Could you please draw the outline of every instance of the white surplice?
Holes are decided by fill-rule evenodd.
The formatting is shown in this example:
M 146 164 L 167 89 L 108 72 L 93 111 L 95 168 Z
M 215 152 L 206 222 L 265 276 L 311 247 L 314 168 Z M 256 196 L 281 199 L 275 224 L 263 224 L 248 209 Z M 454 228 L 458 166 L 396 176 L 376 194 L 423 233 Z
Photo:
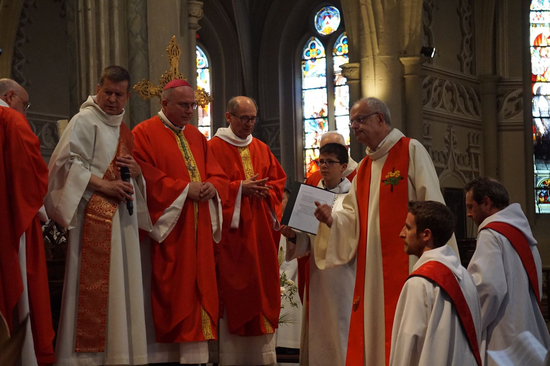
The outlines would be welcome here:
M 320 366 L 345 365 L 348 338 L 356 270 L 356 261 L 354 256 L 348 263 L 328 269 L 320 269 L 316 264 L 316 255 L 315 236 L 296 231 L 296 245 L 287 240 L 286 260 L 291 261 L 306 255 L 311 255 L 310 268 L 309 293 L 304 296 L 309 296 L 309 318 L 306 309 L 303 313 L 303 334 L 300 358 L 300 364 L 306 364 Z M 342 208 L 342 203 L 351 186 L 349 179 L 343 179 L 341 183 L 330 191 L 337 193 L 333 206 L 334 211 Z M 323 180 L 320 180 L 318 187 L 323 188 Z
M 475 358 L 455 307 L 450 299 L 449 295 L 437 285 L 423 277 L 416 276 L 407 280 L 401 292 L 397 306 L 393 324 L 390 366 L 403 366 L 416 365 L 420 366 L 443 365 L 477 365 Z M 481 311 L 476 287 L 471 277 L 465 268 L 461 266 L 456 254 L 449 246 L 445 246 L 424 252 L 414 267 L 413 271 L 429 261 L 436 261 L 441 263 L 451 270 L 456 277 L 471 313 L 474 324 L 479 348 L 481 332 Z
M 393 129 L 379 145 L 376 150 L 367 149 L 367 155 L 372 159 L 371 170 L 371 181 L 368 208 L 368 227 L 364 297 L 365 361 L 365 365 L 385 366 L 385 338 L 384 293 L 382 262 L 382 254 L 380 238 L 379 197 L 379 190 L 383 175 L 382 169 L 390 151 L 403 135 L 399 130 Z M 355 255 L 357 251 L 360 231 L 360 224 L 358 218 L 358 205 L 356 192 L 358 179 L 353 180 L 350 191 L 343 201 L 343 209 L 332 212 L 333 221 L 332 229 L 325 225 L 320 223 L 316 245 L 320 249 L 315 252 L 315 260 L 318 268 L 329 268 L 348 263 Z M 437 175 L 431 159 L 425 148 L 417 140 L 411 139 L 409 146 L 409 167 L 407 178 L 409 200 L 431 200 L 444 203 Z M 454 235 L 448 244 L 458 253 Z M 416 261 L 416 257 L 410 256 L 409 265 L 409 271 Z M 359 164 L 358 171 L 362 168 L 364 160 Z
M 148 231 L 152 228 L 146 205 L 144 178 L 132 179 L 134 190 L 134 213 L 131 217 L 124 203 L 120 203 L 113 218 L 112 227 L 108 306 L 106 332 L 106 343 L 105 352 L 95 353 L 78 353 L 74 352 L 78 301 L 78 288 L 80 273 L 81 238 L 84 220 L 84 211 L 94 191 L 86 187 L 92 174 L 101 178 L 114 157 L 118 143 L 123 114 L 112 116 L 104 113 L 90 96 L 82 106 L 79 113 L 73 117 L 63 134 L 51 158 L 49 168 L 50 172 L 48 193 L 45 199 L 45 205 L 49 216 L 58 223 L 69 229 L 65 276 L 60 320 L 57 337 L 56 354 L 57 365 L 147 364 L 147 350 L 138 227 Z
M 550 337 L 543 317 L 537 303 L 535 295 L 531 288 L 526 271 L 519 256 L 508 240 L 501 234 L 489 229 L 481 230 L 491 222 L 498 221 L 510 224 L 518 229 L 525 235 L 532 252 L 537 272 L 539 290 L 542 294 L 542 278 L 541 259 L 528 222 L 519 204 L 514 203 L 485 219 L 479 227 L 476 250 L 467 269 L 472 276 L 477 287 L 480 298 L 482 310 L 482 351 L 491 350 L 502 350 L 511 346 L 518 335 L 525 331 L 529 331 L 546 349 L 550 349 Z M 486 365 L 497 365 L 492 359 L 485 354 Z

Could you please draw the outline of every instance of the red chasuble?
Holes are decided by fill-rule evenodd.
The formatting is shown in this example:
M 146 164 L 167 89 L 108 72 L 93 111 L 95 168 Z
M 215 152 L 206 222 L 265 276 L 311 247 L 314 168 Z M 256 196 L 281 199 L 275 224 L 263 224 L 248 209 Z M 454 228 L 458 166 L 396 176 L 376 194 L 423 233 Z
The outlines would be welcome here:
M 214 339 L 217 333 L 219 304 L 217 289 L 212 228 L 208 202 L 198 202 L 198 219 L 195 221 L 194 200 L 186 199 L 177 223 L 162 244 L 151 240 L 152 281 L 151 285 L 153 314 L 157 342 L 171 343 Z M 134 138 L 134 156 L 141 168 L 146 182 L 148 208 L 153 225 L 157 222 L 167 208 L 176 200 L 191 181 L 191 177 L 174 133 L 163 124 L 159 117 L 156 116 L 137 125 L 133 130 Z M 226 199 L 228 182 L 226 176 L 211 152 L 204 137 L 196 127 L 188 124 L 182 133 L 188 143 L 202 182 L 210 182 L 215 186 L 222 201 Z M 195 225 L 196 221 L 198 224 L 195 239 Z
M 32 131 L 25 117 L 17 111 L 4 107 L 0 107 L 0 184 L 0 201 L 1 213 L 0 228 L 3 238 L 0 248 L 0 310 L 7 322 L 11 331 L 13 331 L 13 314 L 23 290 L 18 253 L 21 234 L 26 233 L 26 261 L 31 325 L 36 356 L 39 364 L 55 363 L 52 344 L 54 336 L 51 318 L 50 300 L 44 246 L 41 225 L 36 215 L 42 204 L 48 188 L 48 169 L 41 155 L 39 139 Z
M 531 249 L 524 235 L 519 229 L 507 223 L 494 221 L 484 226 L 482 230 L 490 229 L 495 231 L 506 237 L 518 254 L 528 276 L 529 281 L 536 298 L 539 308 L 542 313 L 541 298 L 539 288 L 539 282 L 536 267 Z
M 273 186 L 268 199 L 262 199 L 242 195 L 239 226 L 236 230 L 230 228 L 235 206 L 235 201 L 242 181 L 247 177 L 238 148 L 215 136 L 209 143 L 214 154 L 230 178 L 228 201 L 224 204 L 222 244 L 218 259 L 220 296 L 226 312 L 230 333 L 245 336 L 253 336 L 272 333 L 277 326 L 280 309 L 280 295 L 278 257 L 278 251 L 280 232 L 274 230 L 270 210 L 270 206 L 280 220 L 282 196 L 286 179 L 285 173 L 267 145 L 254 138 L 248 146 L 253 173 L 258 175 L 258 179 L 269 178 L 267 185 Z
M 399 235 L 407 216 L 408 190 L 409 151 L 410 138 L 403 137 L 390 149 L 382 171 L 382 182 L 371 182 L 371 174 L 372 160 L 367 156 L 363 161 L 356 177 L 357 183 L 356 193 L 359 212 L 360 235 L 357 252 L 357 268 L 346 360 L 346 365 L 360 366 L 364 364 L 365 353 L 364 340 L 365 331 L 364 326 L 364 301 L 367 242 L 368 215 L 370 188 L 371 183 L 380 185 L 379 194 L 380 243 L 382 252 L 384 295 L 385 343 L 386 365 L 389 362 L 393 321 L 400 292 L 408 276 L 409 266 L 408 256 L 403 250 L 403 243 Z M 398 175 L 396 184 L 389 183 L 385 178 L 390 172 Z M 373 243 L 369 245 L 378 245 L 378 243 Z
M 411 274 L 409 278 L 415 276 L 423 277 L 434 282 L 446 292 L 456 310 L 467 339 L 476 360 L 478 366 L 482 366 L 475 326 L 470 309 L 458 282 L 452 271 L 442 263 L 437 261 L 429 261 L 421 266 Z

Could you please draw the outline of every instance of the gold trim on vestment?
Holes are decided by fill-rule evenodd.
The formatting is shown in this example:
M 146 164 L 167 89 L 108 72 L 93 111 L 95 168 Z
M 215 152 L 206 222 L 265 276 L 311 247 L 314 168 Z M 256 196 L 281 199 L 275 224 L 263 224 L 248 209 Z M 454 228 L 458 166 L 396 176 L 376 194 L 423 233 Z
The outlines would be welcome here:
M 210 317 L 201 305 L 201 313 L 202 329 L 204 337 L 207 340 L 215 339 L 214 335 L 213 334 L 212 326 Z
M 255 175 L 253 166 L 252 164 L 250 152 L 248 146 L 244 146 L 246 147 L 238 147 L 238 149 L 241 159 L 245 175 L 245 179 L 249 179 L 253 177 Z
M 85 210 L 82 237 L 80 275 L 78 294 L 77 325 L 76 329 L 75 352 L 101 352 L 105 350 L 109 289 L 110 260 L 112 233 L 112 221 L 119 205 L 118 200 L 96 191 L 90 199 Z M 103 180 L 111 181 L 120 180 L 120 172 L 116 165 L 116 156 L 133 155 L 133 135 L 125 125 L 121 124 L 117 150 L 114 157 L 103 176 Z
M 266 331 L 267 334 L 271 334 L 275 332 L 274 328 L 273 327 L 266 317 L 262 314 L 262 318 L 264 327 L 265 327 Z

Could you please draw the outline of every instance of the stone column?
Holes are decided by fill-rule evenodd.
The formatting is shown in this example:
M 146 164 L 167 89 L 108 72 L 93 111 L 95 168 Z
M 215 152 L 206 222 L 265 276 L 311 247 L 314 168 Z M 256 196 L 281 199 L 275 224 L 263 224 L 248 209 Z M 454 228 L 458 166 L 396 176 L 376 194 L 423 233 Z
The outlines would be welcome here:
M 347 80 L 346 84 L 349 86 L 349 95 L 350 103 L 349 108 L 351 108 L 355 102 L 361 99 L 361 91 L 360 68 L 360 63 L 349 63 L 341 65 L 342 74 Z M 365 150 L 364 146 L 357 141 L 354 136 L 350 136 L 350 155 L 354 160 L 359 161 L 363 158 L 365 154 Z M 353 135 L 353 132 L 349 132 Z
M 143 79 L 149 80 L 149 67 L 148 62 L 149 58 L 148 45 L 147 16 L 147 0 L 128 0 L 128 36 L 130 40 L 128 50 L 129 66 L 132 82 L 131 87 Z M 149 102 L 142 99 L 136 92 L 132 92 L 129 103 L 130 105 L 130 123 L 132 128 L 140 122 L 149 118 L 151 111 Z
M 400 57 L 400 61 L 404 65 L 405 93 L 405 105 L 403 125 L 403 133 L 410 137 L 422 142 L 423 138 L 423 115 L 422 92 L 422 86 L 421 65 L 422 61 L 420 56 L 408 56 L 406 57 Z
M 188 58 L 187 77 L 189 83 L 196 89 L 197 74 L 196 63 L 196 33 L 201 28 L 198 22 L 203 16 L 203 2 L 192 0 L 188 0 L 188 30 L 187 34 L 188 46 L 187 50 L 184 50 L 183 55 Z M 196 127 L 198 123 L 198 117 L 196 112 L 192 118 L 192 122 Z
M 76 0 L 72 2 L 67 2 L 67 12 L 69 24 L 70 54 L 75 56 L 70 62 L 71 72 L 75 77 L 70 80 L 71 96 L 71 114 L 76 113 L 80 104 L 91 94 L 95 94 L 100 74 L 105 67 L 111 65 L 119 65 L 128 69 L 128 41 L 126 1 L 122 0 L 112 0 L 108 1 L 96 0 Z M 130 114 L 127 106 L 124 120 L 128 124 Z
M 485 75 L 480 77 L 481 106 L 483 141 L 483 175 L 489 176 L 498 179 L 499 177 L 498 154 L 498 137 L 497 114 L 497 84 L 500 78 L 498 75 Z

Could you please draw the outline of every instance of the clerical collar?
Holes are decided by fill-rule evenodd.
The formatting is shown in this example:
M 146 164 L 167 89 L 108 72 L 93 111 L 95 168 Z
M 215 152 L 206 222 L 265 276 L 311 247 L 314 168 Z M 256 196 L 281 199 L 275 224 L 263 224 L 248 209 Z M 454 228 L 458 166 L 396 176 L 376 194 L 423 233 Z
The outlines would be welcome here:
M 163 112 L 161 109 L 158 113 L 158 115 L 161 120 L 165 126 L 167 128 L 171 130 L 176 133 L 178 133 L 184 130 L 185 129 L 185 125 L 182 127 L 177 126 L 170 122 L 169 120 Z
M 0 106 L 1 106 L 5 107 L 10 108 L 10 107 L 4 100 L 0 99 Z
M 220 138 L 228 143 L 238 147 L 246 147 L 251 143 L 253 139 L 252 135 L 248 135 L 245 139 L 243 139 L 234 134 L 232 130 L 228 127 L 226 128 L 219 128 L 216 133 L 215 137 Z
M 340 183 L 339 181 L 338 185 L 331 189 L 330 189 L 326 186 L 325 181 L 324 179 L 321 180 L 324 190 L 327 190 L 336 193 L 340 193 L 340 185 L 343 181 L 346 178 L 341 178 Z

